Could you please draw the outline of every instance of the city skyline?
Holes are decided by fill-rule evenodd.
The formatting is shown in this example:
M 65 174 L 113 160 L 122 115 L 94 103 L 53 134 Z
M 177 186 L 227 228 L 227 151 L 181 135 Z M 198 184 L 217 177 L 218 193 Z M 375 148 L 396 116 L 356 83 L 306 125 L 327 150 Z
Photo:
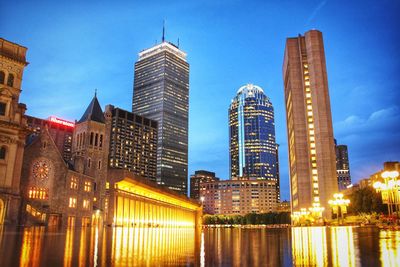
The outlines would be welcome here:
M 140 16 L 131 16 L 137 11 L 148 10 L 140 5 L 121 10 L 121 16 L 115 18 L 111 10 L 103 13 L 105 6 L 96 6 L 86 14 L 81 10 L 75 10 L 73 5 L 67 7 L 67 13 L 61 6 L 12 3 L 3 4 L 5 9 L 13 10 L 18 8 L 19 12 L 5 14 L 0 20 L 0 36 L 28 47 L 28 57 L 30 62 L 24 74 L 21 102 L 26 103 L 28 108 L 27 115 L 43 118 L 53 115 L 70 120 L 79 119 L 95 88 L 99 89 L 100 103 L 116 105 L 128 110 L 131 102 L 131 97 L 117 97 L 130 94 L 133 80 L 132 72 L 137 53 L 161 37 L 162 18 L 167 17 L 167 40 L 175 41 L 180 37 L 181 48 L 188 53 L 191 66 L 191 80 L 189 140 L 189 174 L 201 168 L 212 171 L 225 180 L 229 178 L 229 135 L 225 126 L 227 121 L 226 108 L 236 87 L 248 82 L 258 84 L 265 89 L 275 106 L 277 141 L 280 145 L 280 163 L 282 199 L 288 199 L 288 180 L 286 132 L 281 69 L 285 38 L 315 27 L 324 33 L 335 138 L 340 142 L 348 145 L 353 182 L 357 181 L 380 168 L 381 162 L 399 159 L 399 125 L 394 123 L 399 120 L 398 91 L 399 82 L 394 75 L 399 71 L 398 54 L 395 45 L 399 35 L 391 25 L 395 25 L 395 15 L 399 5 L 386 2 L 373 11 L 356 3 L 348 4 L 348 11 L 343 13 L 339 22 L 331 14 L 337 12 L 340 5 L 326 1 L 320 2 L 316 1 L 294 9 L 285 4 L 280 7 L 268 4 L 229 5 L 225 3 L 203 4 L 207 16 L 219 15 L 213 20 L 219 27 L 205 33 L 208 23 L 195 16 L 192 20 L 186 15 L 180 18 L 173 15 L 183 10 L 193 11 L 200 8 L 195 4 L 190 4 L 175 11 L 162 5 L 157 8 L 156 16 L 148 20 Z M 293 15 L 293 23 L 284 23 L 280 26 L 272 21 L 277 16 L 266 17 L 286 8 L 285 19 Z M 251 10 L 256 16 L 264 12 L 263 19 L 255 18 L 253 22 L 242 22 Z M 106 27 L 93 36 L 88 36 L 93 30 L 98 29 L 96 25 L 101 19 Z M 124 31 L 117 31 L 112 39 L 103 38 L 124 24 Z M 39 14 L 50 10 L 51 18 L 38 18 Z M 26 17 L 23 10 L 42 10 Z M 214 105 L 206 105 L 209 97 L 217 98 Z M 252 24 L 255 28 L 247 33 L 246 28 Z M 55 26 L 49 26 L 49 21 L 53 21 Z M 242 63 L 251 62 L 251 66 Z

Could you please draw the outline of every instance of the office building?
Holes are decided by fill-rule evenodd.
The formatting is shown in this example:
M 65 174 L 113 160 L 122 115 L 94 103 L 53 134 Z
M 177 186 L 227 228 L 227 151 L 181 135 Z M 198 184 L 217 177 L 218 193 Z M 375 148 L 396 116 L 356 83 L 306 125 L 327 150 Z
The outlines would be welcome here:
M 155 182 L 156 181 L 157 153 L 157 122 L 113 106 L 109 104 L 106 108 L 106 113 L 110 113 L 111 115 L 107 121 L 110 125 L 111 130 L 110 135 L 109 162 L 109 166 L 112 168 L 126 169 L 135 174 Z
M 275 136 L 274 113 L 272 104 L 262 89 L 258 86 L 252 84 L 248 84 L 239 88 L 236 96 L 232 101 L 229 110 L 230 144 L 230 171 L 232 179 L 262 179 L 277 180 L 277 146 L 275 140 Z
M 22 80 L 24 69 L 28 64 L 26 60 L 26 54 L 27 48 L 0 38 L 0 224 L 16 224 L 18 217 L 18 212 L 20 205 L 20 183 L 23 153 L 24 153 L 25 137 L 28 133 L 25 114 L 26 109 L 26 105 L 19 102 Z
M 139 53 L 139 57 L 135 65 L 135 70 L 133 100 L 133 105 L 132 109 L 134 113 L 156 121 L 158 125 L 157 162 L 157 183 L 183 194 L 187 194 L 188 162 L 188 112 L 189 104 L 188 100 L 189 96 L 189 65 L 186 60 L 186 53 L 182 51 L 176 46 L 171 43 L 166 42 L 163 37 L 163 42 Z
M 72 141 L 74 126 L 74 122 L 69 121 L 52 116 L 47 119 L 42 119 L 30 116 L 26 116 L 27 120 L 28 126 L 31 132 L 27 138 L 27 145 L 31 144 L 36 137 L 40 135 L 41 131 L 47 126 L 48 131 L 51 136 L 64 159 L 64 160 L 69 161 L 72 159 Z
M 331 113 L 326 65 L 322 33 L 316 30 L 312 30 L 305 33 L 305 35 L 287 39 L 283 65 L 284 91 L 286 108 L 287 130 L 289 154 L 289 160 L 292 212 L 317 206 L 325 208 L 323 216 L 328 218 L 331 216 L 328 202 L 338 190 L 336 174 L 336 160 Z
M 190 198 L 200 200 L 200 188 L 202 183 L 206 183 L 215 182 L 221 180 L 217 177 L 216 177 L 214 172 L 204 171 L 206 170 L 199 170 L 194 172 L 196 173 L 190 176 Z
M 339 191 L 346 189 L 351 183 L 350 169 L 349 166 L 348 149 L 346 145 L 337 145 L 336 141 L 335 139 L 336 160 L 337 181 L 338 183 Z
M 250 213 L 264 213 L 276 211 L 278 207 L 276 192 L 276 180 L 224 180 L 219 182 L 201 183 L 200 197 L 204 198 L 203 202 L 204 212 L 209 214 L 238 215 L 244 215 Z

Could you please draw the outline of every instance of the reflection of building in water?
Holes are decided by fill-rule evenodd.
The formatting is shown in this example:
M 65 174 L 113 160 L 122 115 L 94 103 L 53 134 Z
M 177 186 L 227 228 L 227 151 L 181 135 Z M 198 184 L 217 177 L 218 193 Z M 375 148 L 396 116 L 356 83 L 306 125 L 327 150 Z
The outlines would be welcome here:
M 400 260 L 400 232 L 387 230 L 387 231 L 381 230 L 379 236 L 379 245 L 381 253 L 380 258 L 382 266 L 399 266 Z
M 353 235 L 353 231 L 352 227 L 331 227 L 331 238 L 332 260 L 332 265 L 340 267 L 341 266 L 350 266 L 348 267 L 356 266 L 355 255 L 354 240 Z
M 130 266 L 184 266 L 191 264 L 195 261 L 195 253 L 198 253 L 195 239 L 200 237 L 195 236 L 196 232 L 195 228 L 124 228 L 118 227 L 113 229 L 113 234 L 111 259 L 115 266 L 123 265 Z
M 25 228 L 23 232 L 22 244 L 21 248 L 20 261 L 20 266 L 40 266 L 42 250 L 42 246 L 44 235 L 45 227 L 32 227 L 30 228 Z
M 292 227 L 292 250 L 293 266 L 327 266 L 327 248 L 326 227 Z

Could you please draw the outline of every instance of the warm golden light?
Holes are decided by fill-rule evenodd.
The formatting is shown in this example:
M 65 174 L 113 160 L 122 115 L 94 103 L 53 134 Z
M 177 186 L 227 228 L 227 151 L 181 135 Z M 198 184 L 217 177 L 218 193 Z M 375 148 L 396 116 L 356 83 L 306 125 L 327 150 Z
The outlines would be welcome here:
M 398 231 L 382 230 L 379 235 L 380 238 L 379 245 L 381 253 L 380 257 L 381 263 L 383 267 L 394 267 L 399 266 L 400 260 L 400 232 Z
M 350 227 L 331 227 L 331 237 L 332 259 L 332 265 L 335 267 L 349 266 L 350 267 L 356 266 L 355 253 L 353 233 L 353 229 Z
M 326 266 L 328 253 L 327 254 L 326 233 L 326 227 L 292 227 L 292 248 L 293 266 Z

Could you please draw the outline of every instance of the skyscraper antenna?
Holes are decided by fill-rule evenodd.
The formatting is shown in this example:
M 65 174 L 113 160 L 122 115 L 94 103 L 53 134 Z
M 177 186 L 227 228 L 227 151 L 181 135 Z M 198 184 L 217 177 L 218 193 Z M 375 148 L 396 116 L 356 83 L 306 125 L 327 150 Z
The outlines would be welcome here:
M 165 20 L 163 20 L 163 27 L 162 38 L 162 42 L 166 41 L 165 40 Z
M 97 88 L 95 88 L 95 97 L 97 97 Z
M 177 43 L 178 49 L 180 45 L 180 39 L 178 37 Z

